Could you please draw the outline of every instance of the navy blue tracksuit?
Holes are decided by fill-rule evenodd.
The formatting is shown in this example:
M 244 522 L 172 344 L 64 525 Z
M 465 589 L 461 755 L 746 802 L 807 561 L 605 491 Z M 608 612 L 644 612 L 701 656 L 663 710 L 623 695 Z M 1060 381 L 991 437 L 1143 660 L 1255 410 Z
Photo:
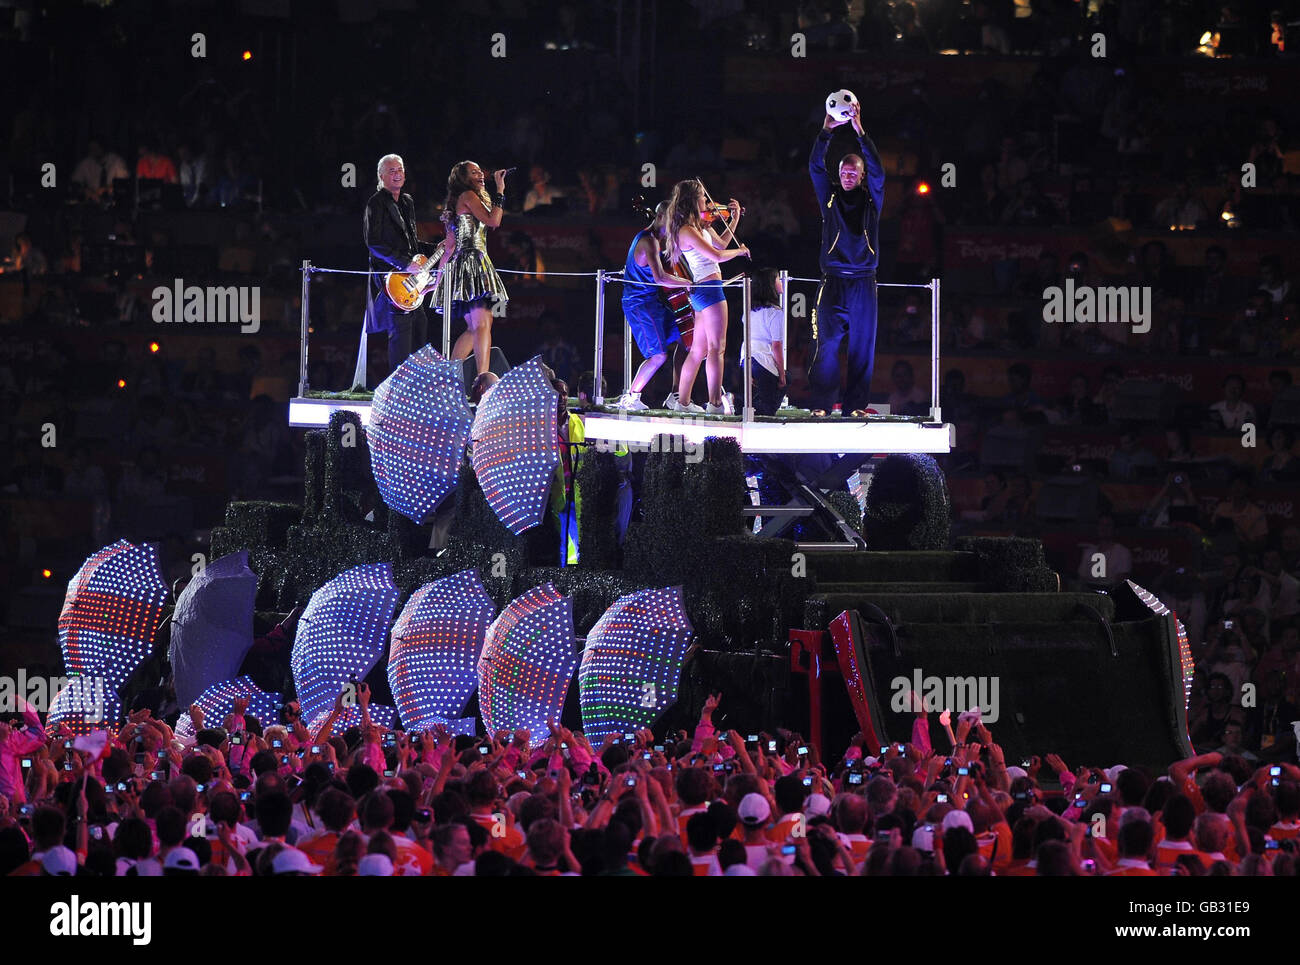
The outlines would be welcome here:
M 833 132 L 823 129 L 815 140 L 809 163 L 810 174 L 823 216 L 822 242 L 818 257 L 823 278 L 812 315 L 815 349 L 808 368 L 812 407 L 830 410 L 840 395 L 838 352 L 842 341 L 848 337 L 848 372 L 843 404 L 844 413 L 867 406 L 873 368 L 877 320 L 876 271 L 879 261 L 879 222 L 885 176 L 879 155 L 870 138 L 853 133 L 866 168 L 863 182 L 851 192 L 844 192 L 836 176 L 828 175 L 826 157 Z

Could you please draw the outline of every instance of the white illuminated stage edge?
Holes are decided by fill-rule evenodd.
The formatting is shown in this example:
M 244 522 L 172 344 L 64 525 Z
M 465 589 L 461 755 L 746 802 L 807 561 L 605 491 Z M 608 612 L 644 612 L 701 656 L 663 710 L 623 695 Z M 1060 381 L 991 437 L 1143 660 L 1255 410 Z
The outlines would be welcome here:
M 591 412 L 585 416 L 587 440 L 616 440 L 634 444 L 649 444 L 656 435 L 669 434 L 697 444 L 709 437 L 734 437 L 743 451 L 752 454 L 833 454 L 948 453 L 955 447 L 955 429 L 942 421 L 939 403 L 939 359 L 940 279 L 934 277 L 927 283 L 878 283 L 878 288 L 927 289 L 931 297 L 930 382 L 931 397 L 930 420 L 851 419 L 804 422 L 731 421 Z M 290 401 L 289 424 L 299 428 L 327 427 L 333 411 L 355 411 L 364 425 L 368 425 L 371 405 L 366 401 L 312 398 L 308 393 L 308 353 L 310 278 L 315 273 L 369 274 L 362 272 L 318 268 L 305 260 L 302 267 L 301 328 L 299 395 Z M 594 274 L 596 299 L 595 310 L 594 385 L 602 385 L 605 348 L 605 288 L 608 282 L 621 281 L 618 274 L 599 269 Z M 625 318 L 623 325 L 623 391 L 630 390 L 633 368 L 631 331 Z M 749 318 L 752 301 L 752 278 L 743 275 L 726 283 L 741 285 L 742 319 Z M 751 378 L 752 352 L 746 351 L 742 384 L 746 386 L 741 412 L 752 415 Z M 789 282 L 818 283 L 820 279 L 798 278 L 781 271 L 781 315 L 787 318 Z M 450 303 L 443 310 L 442 355 L 451 356 Z M 750 333 L 745 326 L 746 344 Z
M 679 436 L 691 443 L 701 443 L 708 437 L 734 438 L 743 452 L 756 454 L 841 453 L 885 454 L 892 453 L 949 453 L 955 444 L 955 430 L 951 424 L 914 421 L 848 419 L 817 422 L 751 422 L 712 420 L 693 420 L 688 417 L 617 415 L 600 412 L 584 413 L 585 435 L 589 441 L 608 440 L 648 446 L 657 435 Z M 370 402 L 298 398 L 290 401 L 289 425 L 300 428 L 322 428 L 328 426 L 331 414 L 336 411 L 356 412 L 364 426 L 369 424 Z
M 322 399 L 298 397 L 291 399 L 289 409 L 289 426 L 297 428 L 324 428 L 328 426 L 331 414 L 336 411 L 348 411 L 358 413 L 362 425 L 369 425 L 371 403 L 363 401 L 329 400 Z
M 592 412 L 583 416 L 587 441 L 612 440 L 646 446 L 659 434 L 678 436 L 691 443 L 701 443 L 708 437 L 734 438 L 743 452 L 754 454 L 842 453 L 884 454 L 893 453 L 949 453 L 955 444 L 955 430 L 951 424 L 887 420 L 859 420 L 849 419 L 814 422 L 733 422 L 670 417 L 620 415 Z

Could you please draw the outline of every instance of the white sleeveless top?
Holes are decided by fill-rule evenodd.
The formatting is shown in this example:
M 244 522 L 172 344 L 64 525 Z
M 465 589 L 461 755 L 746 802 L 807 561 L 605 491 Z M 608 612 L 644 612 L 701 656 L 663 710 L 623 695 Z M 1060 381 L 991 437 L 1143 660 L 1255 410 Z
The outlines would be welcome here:
M 692 279 L 698 281 L 715 274 L 720 274 L 720 266 L 710 259 L 702 255 L 695 249 L 682 250 L 681 254 L 687 265 Z

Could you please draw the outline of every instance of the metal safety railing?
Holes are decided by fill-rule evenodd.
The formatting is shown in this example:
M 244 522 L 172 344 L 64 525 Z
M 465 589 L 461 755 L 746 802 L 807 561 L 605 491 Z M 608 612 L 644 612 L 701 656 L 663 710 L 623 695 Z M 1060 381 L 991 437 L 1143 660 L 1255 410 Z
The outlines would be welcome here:
M 634 286 L 659 287 L 653 283 L 624 278 L 621 271 L 598 269 L 593 272 L 545 272 L 545 277 L 579 277 L 595 279 L 595 314 L 593 384 L 594 402 L 604 405 L 605 399 L 600 388 L 603 380 L 606 319 L 605 309 L 606 287 L 610 282 Z M 931 356 L 930 360 L 931 390 L 930 423 L 941 423 L 939 351 L 940 337 L 940 279 L 936 277 L 925 283 L 876 283 L 879 288 L 925 289 L 931 293 Z M 308 259 L 302 262 L 302 274 L 299 396 L 304 398 L 309 390 L 308 357 L 310 278 L 313 274 L 385 275 L 390 273 L 315 267 Z M 743 417 L 746 422 L 754 421 L 752 390 L 752 345 L 749 321 L 752 310 L 752 279 L 746 274 L 723 282 L 723 287 L 740 287 L 742 300 L 742 322 L 745 345 L 743 368 Z M 780 271 L 783 346 L 788 350 L 790 283 L 822 284 L 823 279 L 792 276 L 785 270 Z M 442 292 L 442 356 L 449 357 L 451 350 L 451 285 L 444 285 Z M 623 337 L 623 393 L 630 393 L 633 374 L 632 337 L 631 328 L 625 317 Z M 499 274 L 538 275 L 536 271 L 496 269 Z

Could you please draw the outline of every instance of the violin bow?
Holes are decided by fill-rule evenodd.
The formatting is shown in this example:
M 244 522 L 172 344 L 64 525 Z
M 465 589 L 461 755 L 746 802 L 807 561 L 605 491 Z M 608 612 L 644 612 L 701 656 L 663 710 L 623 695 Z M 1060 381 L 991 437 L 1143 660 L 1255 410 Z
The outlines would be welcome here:
M 724 236 L 730 234 L 730 240 L 737 245 L 742 245 L 736 233 L 732 223 L 727 222 L 726 227 L 726 231 L 721 234 Z M 722 205 L 718 205 L 709 192 L 702 178 L 696 177 L 696 179 L 700 184 L 703 191 L 710 205 L 716 207 L 727 207 Z M 737 221 L 740 215 L 738 213 Z

